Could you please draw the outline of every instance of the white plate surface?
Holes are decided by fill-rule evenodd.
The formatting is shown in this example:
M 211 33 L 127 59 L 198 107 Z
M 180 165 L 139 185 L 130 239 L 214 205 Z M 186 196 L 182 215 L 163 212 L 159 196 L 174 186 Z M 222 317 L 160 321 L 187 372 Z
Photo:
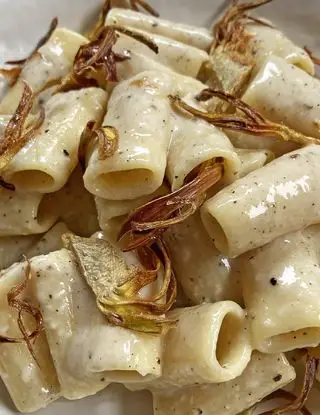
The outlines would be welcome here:
M 0 0 L 0 64 L 7 60 L 25 57 L 32 48 L 41 35 L 45 32 L 52 17 L 59 16 L 60 25 L 66 26 L 72 29 L 81 30 L 90 22 L 97 13 L 101 4 L 101 0 Z M 119 385 L 114 385 L 92 397 L 73 402 L 61 400 L 53 404 L 45 410 L 41 410 L 37 414 L 44 415 L 152 415 L 151 396 L 147 393 L 130 393 Z M 302 46 L 307 45 L 313 49 L 315 53 L 320 54 L 320 38 L 319 34 L 320 20 L 320 5 L 319 0 L 278 0 L 265 7 L 262 14 L 284 29 L 288 35 Z M 150 0 L 149 2 L 160 12 L 162 17 L 199 25 L 210 26 L 212 19 L 218 15 L 229 0 Z M 17 414 L 4 387 L 0 382 L 0 415 L 10 415 Z M 313 394 L 311 408 L 314 415 L 320 415 L 320 408 L 319 389 Z

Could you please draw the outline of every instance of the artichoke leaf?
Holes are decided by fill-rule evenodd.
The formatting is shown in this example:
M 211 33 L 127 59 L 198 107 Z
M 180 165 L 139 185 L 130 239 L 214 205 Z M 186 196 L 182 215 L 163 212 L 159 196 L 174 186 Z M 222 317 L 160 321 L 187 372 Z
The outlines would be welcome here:
M 160 255 L 150 247 L 144 247 L 137 251 L 141 266 L 128 266 L 121 251 L 105 239 L 85 238 L 70 234 L 64 234 L 63 239 L 65 247 L 71 251 L 75 257 L 79 270 L 96 297 L 97 306 L 104 315 L 109 324 L 122 327 L 139 332 L 155 334 L 161 334 L 174 326 L 175 322 L 165 318 L 165 313 L 172 307 L 176 297 L 176 281 L 171 268 L 171 263 L 164 246 L 160 240 L 157 245 Z M 159 271 L 164 268 L 162 285 L 158 292 L 145 298 L 141 296 L 140 290 L 157 280 Z

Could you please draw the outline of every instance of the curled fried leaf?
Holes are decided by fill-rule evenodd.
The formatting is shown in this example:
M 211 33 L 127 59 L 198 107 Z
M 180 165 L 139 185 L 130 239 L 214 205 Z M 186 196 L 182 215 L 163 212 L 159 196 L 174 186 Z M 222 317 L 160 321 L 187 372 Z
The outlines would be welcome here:
M 115 127 L 111 126 L 104 126 L 95 131 L 99 145 L 98 153 L 100 161 L 105 159 L 114 155 L 118 148 L 119 144 L 119 132 Z
M 132 9 L 136 11 L 139 11 L 139 7 L 141 8 L 153 16 L 158 17 L 159 17 L 159 13 L 144 0 L 130 0 L 130 4 Z
M 287 412 L 300 411 L 304 408 L 315 380 L 318 364 L 318 360 L 312 356 L 308 355 L 306 360 L 305 373 L 303 385 L 302 389 L 299 396 L 291 401 L 288 405 L 265 412 L 259 415 L 280 415 Z M 306 415 L 308 412 L 303 411 Z
M 120 54 L 113 51 L 113 47 L 117 41 L 117 32 L 123 33 L 143 43 L 156 52 L 158 47 L 151 39 L 137 32 L 118 26 L 104 26 L 101 30 L 98 36 L 88 44 L 81 46 L 74 59 L 72 72 L 62 82 L 56 92 L 67 91 L 92 86 L 97 86 L 102 88 L 106 88 L 110 82 L 118 82 L 117 68 L 115 64 L 130 59 L 130 53 Z
M 99 160 L 104 160 L 109 157 L 115 154 L 118 149 L 119 141 L 119 132 L 115 127 L 111 126 L 106 126 L 98 127 L 95 121 L 89 121 L 86 126 L 81 136 L 79 148 L 79 161 L 83 164 L 85 160 L 85 155 L 87 147 L 91 143 L 98 142 L 98 156 Z
M 19 77 L 22 70 L 22 68 L 20 67 L 16 67 L 9 69 L 1 68 L 0 71 L 0 75 L 2 75 L 4 77 L 8 84 L 8 86 L 12 87 L 16 82 Z
M 305 46 L 304 49 L 307 53 L 315 65 L 320 65 L 320 58 L 316 57 L 313 53 L 313 52 L 309 47 Z
M 25 128 L 27 118 L 32 109 L 34 98 L 31 88 L 24 81 L 24 89 L 18 106 L 16 110 L 5 129 L 3 137 L 0 143 L 0 173 L 3 171 L 12 159 L 26 144 L 26 143 L 32 139 L 41 126 L 45 118 L 45 114 L 43 108 L 40 109 L 39 117 L 33 122 Z
M 141 248 L 137 253 L 144 268 L 133 266 L 128 266 L 125 262 L 121 252 L 105 240 L 82 238 L 69 234 L 64 236 L 65 246 L 73 252 L 83 276 L 95 295 L 98 308 L 106 317 L 109 324 L 119 326 L 139 332 L 159 334 L 174 326 L 175 322 L 165 318 L 164 314 L 171 308 L 176 298 L 176 280 L 171 268 L 171 263 L 164 243 L 160 240 L 152 247 Z M 162 264 L 164 269 L 163 283 L 158 292 L 147 299 L 142 299 L 139 292 L 144 288 L 157 280 Z
M 248 20 L 249 24 L 250 22 L 254 23 L 267 27 L 274 29 L 276 28 L 276 26 L 270 22 L 267 21 L 263 19 L 258 18 L 254 16 L 249 15 L 245 15 L 245 16 Z M 274 0 L 270 0 L 272 1 Z
M 56 16 L 55 18 L 53 18 L 50 24 L 49 28 L 43 37 L 40 38 L 35 47 L 28 57 L 18 60 L 11 60 L 6 62 L 6 64 L 13 65 L 22 65 L 24 64 L 34 56 L 43 45 L 47 43 L 58 24 L 58 20 Z
M 219 91 L 211 89 L 206 89 L 197 96 L 198 101 L 206 101 L 212 97 L 216 97 L 230 104 L 242 114 L 227 114 L 216 112 L 210 113 L 199 110 L 189 105 L 177 96 L 170 96 L 169 98 L 174 108 L 180 112 L 190 114 L 206 121 L 220 128 L 228 129 L 248 133 L 257 136 L 273 136 L 278 137 L 286 141 L 293 141 L 303 146 L 310 144 L 319 144 L 320 140 L 313 137 L 306 136 L 294 130 L 283 124 L 276 123 L 269 120 L 263 116 L 256 110 L 241 100 L 229 94 Z
M 30 262 L 27 259 L 27 264 L 25 270 L 25 279 L 15 287 L 10 290 L 7 296 L 8 305 L 18 311 L 18 317 L 17 321 L 19 329 L 22 335 L 22 338 L 13 338 L 2 336 L 0 336 L 0 343 L 25 343 L 30 353 L 39 366 L 39 364 L 33 349 L 33 344 L 44 329 L 42 315 L 40 310 L 25 300 L 22 300 L 18 298 L 26 289 L 32 277 Z M 35 324 L 35 329 L 29 332 L 24 323 L 22 318 L 23 312 L 33 317 Z
M 290 392 L 283 389 L 279 389 L 270 394 L 270 395 L 263 400 L 265 403 L 265 401 L 269 401 L 275 399 L 283 399 L 290 402 L 294 402 L 297 398 L 294 394 Z M 306 406 L 302 406 L 298 411 L 301 412 L 302 415 L 312 415 L 311 413 Z
M 96 39 L 98 37 L 105 25 L 105 21 L 107 16 L 109 12 L 112 8 L 112 1 L 110 0 L 106 0 L 103 5 L 101 10 L 97 21 L 94 27 L 87 35 L 87 36 L 91 41 Z
M 124 56 L 114 53 L 112 49 L 117 40 L 116 33 L 113 28 L 105 27 L 96 39 L 87 44 L 81 46 L 74 59 L 72 72 L 62 83 L 57 92 L 79 89 L 83 87 L 96 86 L 104 88 L 107 86 L 108 82 L 117 82 L 118 80 L 116 69 L 116 63 L 129 58 L 128 56 Z
M 101 10 L 97 21 L 94 27 L 86 36 L 91 40 L 95 40 L 99 35 L 103 29 L 105 25 L 105 21 L 107 16 L 109 12 L 113 7 L 112 0 L 106 0 L 103 5 Z M 150 6 L 146 1 L 142 0 L 130 0 L 130 5 L 133 10 L 139 11 L 138 5 L 147 12 L 156 17 L 159 17 L 159 13 Z
M 242 3 L 238 0 L 234 0 L 231 7 L 226 11 L 222 18 L 218 21 L 214 27 L 214 41 L 212 46 L 211 51 L 213 51 L 220 45 L 224 46 L 230 43 L 234 43 L 238 39 L 244 36 L 245 28 L 245 24 L 251 21 L 269 26 L 267 25 L 269 24 L 259 19 L 252 18 L 246 14 L 249 11 L 255 9 L 274 0 L 258 0 L 254 2 Z
M 113 25 L 112 27 L 117 31 L 134 39 L 145 45 L 151 49 L 155 54 L 159 54 L 159 49 L 158 45 L 154 42 L 152 38 L 147 36 L 144 34 L 125 27 L 117 25 Z
M 247 12 L 262 5 L 267 3 L 272 0 L 260 0 L 255 2 L 241 3 L 238 1 L 233 1 L 232 5 L 226 12 L 220 21 L 214 27 L 214 40 L 211 47 L 209 61 L 202 68 L 201 76 L 203 81 L 209 86 L 232 94 L 238 96 L 242 95 L 249 82 L 256 64 L 257 45 L 254 41 L 254 35 L 250 30 L 246 24 L 253 23 L 270 27 L 270 25 L 262 20 L 249 16 Z M 220 99 L 212 99 L 209 105 L 211 109 L 217 110 L 224 109 L 226 105 Z
M 279 389 L 262 399 L 262 401 L 256 404 L 250 408 L 240 413 L 239 415 L 251 415 L 255 414 L 260 404 L 268 402 L 275 399 L 282 399 L 287 401 L 292 402 L 296 400 L 296 396 L 294 394 L 283 389 Z M 310 411 L 304 406 L 299 409 L 302 415 L 312 415 Z
M 115 290 L 115 297 L 111 299 L 101 298 L 98 303 L 98 307 L 103 313 L 112 318 L 116 315 L 117 321 L 121 321 L 121 326 L 134 329 L 139 332 L 146 332 L 156 334 L 160 334 L 172 327 L 175 327 L 175 321 L 166 319 L 163 315 L 171 309 L 176 299 L 177 291 L 177 287 L 176 280 L 171 267 L 171 263 L 167 251 L 163 242 L 160 238 L 152 248 L 148 247 L 138 248 L 138 255 L 150 256 L 148 262 L 152 259 L 152 263 L 158 261 L 158 265 L 154 268 L 142 273 L 136 280 L 140 280 L 140 284 L 136 284 L 135 280 L 130 280 Z M 160 260 L 158 255 L 162 258 L 164 269 L 163 283 L 161 288 L 158 293 L 146 300 L 132 297 L 130 293 L 138 295 L 138 291 L 157 279 L 157 274 L 160 270 Z M 153 273 L 153 279 L 143 278 L 143 274 L 151 276 Z
M 203 202 L 207 191 L 223 177 L 223 166 L 219 161 L 210 166 L 207 166 L 200 170 L 194 179 L 178 190 L 170 194 L 156 199 L 137 209 L 131 214 L 121 230 L 119 237 L 124 251 L 129 251 L 149 244 L 156 240 L 167 228 L 175 224 L 180 223 L 196 212 Z

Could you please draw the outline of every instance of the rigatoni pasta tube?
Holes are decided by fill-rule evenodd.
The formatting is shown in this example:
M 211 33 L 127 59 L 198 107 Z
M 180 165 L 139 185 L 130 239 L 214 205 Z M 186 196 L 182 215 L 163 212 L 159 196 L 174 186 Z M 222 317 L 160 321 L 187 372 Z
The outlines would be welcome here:
M 157 71 L 172 73 L 173 71 L 169 68 L 151 57 L 143 55 L 135 50 L 130 50 L 130 58 L 117 63 L 117 73 L 119 81 L 122 82 L 131 78 L 141 73 L 141 72 L 158 70 Z M 115 86 L 111 84 L 108 86 L 108 90 L 112 91 Z
M 108 325 L 104 315 L 98 310 L 95 297 L 80 274 L 76 263 L 72 255 L 67 250 L 61 250 L 45 256 L 37 257 L 37 266 L 33 265 L 38 274 L 36 282 L 37 297 L 42 311 L 47 338 L 61 386 L 61 395 L 69 399 L 77 399 L 94 394 L 112 382 L 139 381 L 161 375 L 161 366 L 158 361 L 161 351 L 161 341 L 159 337 L 135 332 L 118 327 Z
M 208 50 L 212 43 L 213 39 L 211 32 L 207 29 L 197 27 L 166 20 L 134 11 L 117 8 L 113 8 L 106 17 L 106 25 L 118 25 L 130 27 L 143 30 L 147 32 L 157 34 L 204 50 Z
M 88 121 L 93 120 L 99 122 L 103 116 L 108 95 L 102 90 L 97 88 L 89 88 L 58 94 L 52 97 L 45 106 L 46 118 L 35 138 L 27 143 L 15 156 L 3 172 L 3 176 L 9 183 L 13 183 L 18 190 L 48 193 L 61 189 L 67 181 L 71 173 L 78 163 L 78 149 L 81 135 Z
M 242 99 L 272 121 L 283 123 L 296 130 L 306 135 L 320 138 L 320 101 L 319 97 L 320 93 L 320 81 L 316 78 L 309 75 L 299 68 L 276 56 L 270 56 L 251 83 Z
M 220 157 L 224 159 L 224 178 L 225 182 L 231 182 L 236 179 L 241 165 L 239 158 L 235 150 L 228 137 L 222 131 L 205 121 L 177 114 L 173 114 L 173 121 L 174 129 L 168 155 L 167 176 L 173 191 L 177 190 L 183 185 L 186 178 L 193 170 L 207 161 L 214 160 Z
M 177 319 L 177 327 L 169 331 L 164 340 L 165 344 L 164 353 L 162 360 L 163 368 L 161 377 L 150 382 L 126 386 L 131 390 L 148 389 L 152 390 L 178 388 L 198 384 L 225 382 L 240 376 L 250 361 L 252 349 L 249 331 L 247 327 L 245 313 L 239 305 L 230 301 L 225 301 L 212 304 L 205 304 L 192 307 L 173 310 L 167 316 L 173 319 Z
M 249 149 L 254 150 L 266 150 L 273 153 L 275 157 L 279 157 L 284 154 L 288 153 L 299 148 L 298 144 L 292 141 L 285 141 L 280 138 L 268 136 L 261 136 L 259 137 L 244 133 L 229 130 L 225 132 L 236 149 L 237 148 L 247 150 Z
M 240 160 L 241 165 L 238 174 L 240 178 L 245 176 L 250 173 L 262 167 L 272 160 L 274 159 L 274 155 L 271 151 L 264 149 L 266 150 L 260 149 L 262 150 L 256 149 L 241 149 L 236 148 L 235 150 Z
M 242 279 L 245 304 L 251 321 L 251 326 L 253 346 L 261 352 L 272 353 L 300 348 L 317 346 L 320 342 L 320 307 L 319 303 L 320 287 L 319 249 L 317 248 L 320 232 L 320 225 L 316 225 L 309 229 L 285 235 L 256 250 L 250 252 L 243 257 Z M 312 234 L 311 230 L 316 233 Z
M 208 54 L 204 51 L 189 45 L 155 34 L 150 34 L 143 31 L 138 32 L 149 38 L 159 47 L 159 53 L 155 54 L 152 50 L 142 43 L 124 35 L 120 35 L 114 48 L 117 53 L 122 53 L 125 51 L 134 52 L 154 60 L 181 74 L 196 78 L 203 63 L 207 61 L 209 58 Z
M 0 375 L 7 388 L 16 407 L 22 412 L 33 412 L 45 407 L 59 397 L 59 385 L 46 339 L 44 331 L 33 344 L 33 350 L 40 366 L 38 366 L 28 349 L 25 343 L 17 344 L 0 344 Z M 22 336 L 17 324 L 18 312 L 16 309 L 9 307 L 7 297 L 8 292 L 13 288 L 24 281 L 25 277 L 25 270 L 26 262 L 13 265 L 8 269 L 0 272 L 0 335 L 16 338 L 21 338 Z M 35 293 L 34 286 L 35 273 L 32 265 L 31 267 L 32 277 L 27 289 L 18 297 L 21 299 L 26 299 L 34 305 L 38 304 Z M 34 323 L 32 319 L 27 319 L 24 312 L 23 320 L 28 331 L 34 329 Z
M 99 160 L 97 147 L 94 150 L 89 159 L 84 178 L 85 187 L 94 195 L 111 200 L 134 199 L 152 193 L 162 185 L 166 167 L 168 148 L 171 136 L 170 111 L 170 104 L 167 96 L 171 92 L 173 80 L 170 74 L 159 72 L 145 72 L 133 78 L 118 85 L 114 90 L 108 105 L 108 111 L 103 124 L 115 127 L 118 131 L 120 137 L 118 150 L 114 155 L 104 160 Z
M 86 43 L 87 39 L 75 32 L 62 28 L 57 28 L 45 45 L 42 46 L 39 50 L 24 66 L 18 80 L 12 88 L 10 88 L 7 94 L 0 104 L 0 113 L 7 114 L 12 114 L 18 105 L 23 91 L 24 86 L 23 82 L 27 82 L 32 89 L 34 93 L 40 92 L 43 87 L 49 82 L 54 80 L 58 80 L 68 74 L 71 68 L 75 56 L 80 46 Z
M 234 301 L 238 303 L 242 303 L 242 288 L 239 274 L 236 265 L 228 258 L 220 253 L 207 233 L 201 221 L 199 213 L 197 213 L 180 224 L 170 227 L 164 235 L 168 248 L 176 276 L 182 287 L 184 292 L 193 304 L 200 304 L 204 302 L 213 303 L 217 301 L 230 300 Z
M 267 59 L 272 55 L 278 56 L 285 61 L 299 67 L 312 75 L 315 73 L 315 66 L 308 54 L 301 48 L 297 46 L 280 31 L 275 28 L 259 23 L 250 23 L 245 26 L 245 30 L 238 36 L 232 37 L 225 42 L 212 49 L 209 61 L 203 66 L 199 75 L 210 87 L 217 88 L 233 95 L 240 97 L 249 86 L 253 76 L 261 69 Z M 217 99 L 213 98 L 208 103 L 209 108 L 213 111 L 222 104 Z M 242 41 L 242 48 L 238 47 Z
M 269 27 L 262 24 L 257 24 L 251 23 L 246 25 L 246 30 L 253 36 L 250 45 L 253 49 L 255 64 L 257 69 L 261 68 L 265 61 L 271 55 L 277 56 L 283 59 L 287 62 L 300 68 L 311 75 L 314 75 L 315 71 L 315 66 L 311 59 L 305 50 L 295 44 L 281 31 L 274 27 Z
M 288 384 L 295 379 L 296 375 L 293 368 L 283 354 L 275 354 L 265 355 L 254 351 L 251 361 L 241 376 L 228 382 L 216 384 L 209 384 L 197 386 L 189 388 L 160 391 L 155 391 L 153 394 L 155 415 L 167 415 L 170 413 L 177 415 L 236 415 L 260 402 L 265 397 Z
M 247 251 L 264 245 L 279 236 L 320 222 L 319 199 L 319 173 L 320 147 L 316 145 L 311 145 L 282 156 L 262 168 L 247 175 L 222 190 L 203 205 L 201 213 L 203 222 L 209 234 L 214 240 L 215 244 L 220 251 L 231 257 L 235 257 Z
M 47 202 L 46 196 L 38 193 L 22 193 L 14 192 L 0 188 L 0 236 L 23 235 L 36 234 L 46 232 L 54 223 L 58 219 L 53 207 Z

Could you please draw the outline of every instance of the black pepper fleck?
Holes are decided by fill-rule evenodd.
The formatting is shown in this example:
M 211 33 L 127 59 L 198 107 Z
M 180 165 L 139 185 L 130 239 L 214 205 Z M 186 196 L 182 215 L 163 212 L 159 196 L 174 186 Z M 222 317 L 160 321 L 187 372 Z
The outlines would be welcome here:
M 282 378 L 282 376 L 283 375 L 279 374 L 277 375 L 272 379 L 276 382 L 279 382 Z

